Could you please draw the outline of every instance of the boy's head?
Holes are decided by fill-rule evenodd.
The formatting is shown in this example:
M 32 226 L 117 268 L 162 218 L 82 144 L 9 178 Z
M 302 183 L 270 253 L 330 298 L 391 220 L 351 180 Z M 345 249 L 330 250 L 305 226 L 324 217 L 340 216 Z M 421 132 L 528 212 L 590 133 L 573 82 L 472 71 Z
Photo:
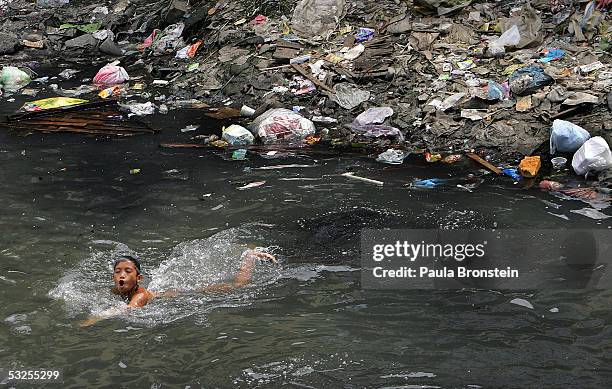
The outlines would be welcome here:
M 127 294 L 138 287 L 138 282 L 142 280 L 141 267 L 139 261 L 135 258 L 126 254 L 115 260 L 113 267 L 113 279 L 115 284 L 115 288 L 119 294 Z

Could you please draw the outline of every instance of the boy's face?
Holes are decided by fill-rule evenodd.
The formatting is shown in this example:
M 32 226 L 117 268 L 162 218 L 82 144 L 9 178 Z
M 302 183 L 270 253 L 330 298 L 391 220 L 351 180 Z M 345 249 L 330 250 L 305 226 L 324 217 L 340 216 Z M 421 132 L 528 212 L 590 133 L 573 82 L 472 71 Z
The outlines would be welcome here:
M 142 275 L 138 274 L 138 271 L 135 265 L 131 261 L 125 260 L 116 264 L 114 271 L 113 278 L 115 285 L 116 290 L 121 294 L 128 293 L 136 287 L 138 286 L 138 282 L 143 278 Z

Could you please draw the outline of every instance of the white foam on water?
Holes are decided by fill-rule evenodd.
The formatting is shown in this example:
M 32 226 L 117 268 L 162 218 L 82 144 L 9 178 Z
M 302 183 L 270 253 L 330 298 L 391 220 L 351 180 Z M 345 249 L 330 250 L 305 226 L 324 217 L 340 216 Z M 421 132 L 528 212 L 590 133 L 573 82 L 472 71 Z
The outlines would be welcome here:
M 172 290 L 181 292 L 176 296 L 156 298 L 141 309 L 134 309 L 121 316 L 124 320 L 142 325 L 149 326 L 168 323 L 188 317 L 195 316 L 196 323 L 205 324 L 208 313 L 212 310 L 222 308 L 232 308 L 249 305 L 265 287 L 274 283 L 281 278 L 282 268 L 277 264 L 260 263 L 255 267 L 250 284 L 227 293 L 204 293 L 198 290 L 208 285 L 232 281 L 241 264 L 241 255 L 246 247 L 245 242 L 251 235 L 248 230 L 234 228 L 219 232 L 207 238 L 184 242 L 175 247 L 167 257 L 155 266 L 154 259 L 142 258 L 143 273 L 145 277 L 141 285 L 155 292 Z M 69 316 L 73 318 L 86 314 L 97 315 L 110 308 L 120 308 L 126 304 L 117 296 L 109 292 L 112 287 L 112 260 L 122 255 L 133 254 L 126 245 L 118 242 L 106 241 L 96 241 L 92 243 L 115 246 L 104 250 L 95 250 L 87 257 L 72 268 L 59 280 L 58 285 L 49 292 L 50 297 L 64 302 Z M 263 251 L 273 251 L 262 247 Z

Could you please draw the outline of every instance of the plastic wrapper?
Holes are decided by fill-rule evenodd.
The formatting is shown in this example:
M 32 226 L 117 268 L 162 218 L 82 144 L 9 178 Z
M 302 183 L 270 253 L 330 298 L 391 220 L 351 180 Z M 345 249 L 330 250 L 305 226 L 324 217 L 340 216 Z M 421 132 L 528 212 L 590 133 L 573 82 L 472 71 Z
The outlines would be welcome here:
M 556 119 L 553 123 L 550 138 L 550 153 L 555 154 L 558 152 L 574 152 L 580 148 L 590 137 L 590 133 L 583 128 L 565 120 Z
M 281 141 L 286 142 L 298 142 L 310 135 L 315 135 L 316 129 L 313 123 L 299 114 L 287 109 L 281 108 L 268 110 L 258 117 L 257 117 L 250 127 L 251 131 L 261 138 L 264 143 L 273 143 Z
M 18 90 L 24 87 L 30 83 L 31 79 L 29 75 L 16 67 L 10 66 L 5 66 L 0 73 L 0 84 L 5 91 L 9 92 L 13 92 Z
M 612 167 L 612 154 L 608 144 L 602 137 L 596 136 L 586 141 L 575 153 L 572 160 L 572 166 L 577 175 L 586 175 L 590 173 L 605 170 Z
M 533 94 L 545 86 L 552 84 L 554 80 L 552 77 L 545 73 L 543 69 L 537 66 L 528 66 L 517 70 L 510 76 L 509 81 L 510 89 L 514 95 L 523 96 Z
M 222 139 L 232 146 L 238 146 L 249 145 L 254 142 L 254 137 L 252 133 L 244 127 L 237 125 L 231 125 L 223 130 Z
M 93 84 L 97 86 L 107 87 L 123 83 L 129 80 L 129 76 L 126 70 L 122 67 L 115 64 L 117 63 L 111 63 L 113 64 L 108 64 L 101 68 L 96 75 L 93 80 Z

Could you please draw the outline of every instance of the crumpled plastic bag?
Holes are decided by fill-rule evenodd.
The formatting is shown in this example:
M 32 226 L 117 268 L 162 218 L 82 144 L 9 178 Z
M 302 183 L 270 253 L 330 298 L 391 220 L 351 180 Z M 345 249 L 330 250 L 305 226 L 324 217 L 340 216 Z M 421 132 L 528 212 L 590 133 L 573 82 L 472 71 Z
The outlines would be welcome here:
M 287 109 L 281 108 L 267 110 L 255 119 L 249 128 L 251 131 L 261 138 L 264 143 L 274 143 L 279 141 L 288 142 L 298 142 L 310 135 L 314 135 L 317 129 L 312 122 L 299 114 Z
M 152 43 L 155 52 L 162 54 L 168 51 L 174 51 L 179 47 L 184 45 L 183 39 L 181 37 L 185 26 L 184 23 L 177 23 L 168 26 L 159 34 L 154 37 Z
M 386 118 L 392 116 L 394 113 L 393 109 L 389 107 L 376 107 L 368 109 L 356 117 L 354 120 L 355 123 L 360 125 L 375 124 L 382 124 Z
M 511 45 L 519 49 L 536 46 L 543 42 L 543 34 L 541 33 L 542 25 L 542 21 L 536 10 L 532 8 L 528 3 L 522 7 L 521 15 L 511 18 L 503 18 L 501 21 L 502 32 L 506 32 L 517 26 L 519 34 L 519 41 L 518 43 Z
M 348 109 L 352 109 L 356 107 L 362 103 L 369 100 L 370 96 L 370 91 L 362 90 L 353 85 L 349 83 L 338 83 L 333 87 L 334 94 L 332 98 L 339 105 L 343 108 Z
M 129 76 L 126 70 L 122 66 L 117 66 L 118 62 L 114 62 L 109 64 L 108 64 L 101 68 L 96 75 L 93 80 L 93 84 L 97 86 L 101 86 L 106 87 L 124 83 L 124 82 L 129 80 Z
M 562 152 L 574 152 L 580 148 L 590 137 L 590 133 L 583 128 L 568 121 L 557 119 L 553 123 L 550 138 L 550 154 L 556 154 L 557 151 Z
M 491 41 L 488 46 L 488 50 L 490 55 L 495 56 L 503 55 L 506 51 L 506 47 L 515 47 L 519 44 L 521 37 L 518 27 L 514 25 L 504 32 L 500 37 L 496 39 Z
M 597 136 L 586 141 L 575 153 L 572 160 L 572 166 L 577 175 L 587 175 L 588 173 L 601 171 L 612 167 L 612 154 L 609 146 L 605 140 L 601 137 Z
M 298 35 L 304 38 L 312 38 L 316 36 L 323 36 L 331 32 L 335 28 L 336 24 L 340 19 L 344 12 L 345 4 L 345 0 L 300 0 L 296 6 L 291 21 L 293 31 Z
M 139 103 L 129 102 L 126 104 L 120 104 L 120 106 L 130 111 L 132 115 L 142 116 L 154 114 L 156 106 L 151 102 Z
M 249 145 L 253 144 L 254 140 L 254 136 L 250 131 L 243 127 L 239 125 L 231 125 L 223 130 L 222 139 L 229 143 L 230 145 L 235 146 L 240 146 Z
M 30 76 L 25 72 L 21 70 L 16 67 L 10 66 L 5 66 L 0 73 L 0 84 L 5 91 L 10 92 L 14 92 L 28 85 L 31 80 Z
M 510 76 L 509 81 L 510 89 L 514 95 L 522 96 L 531 95 L 543 87 L 554 83 L 554 79 L 544 72 L 543 68 L 532 65 L 517 70 Z
M 362 136 L 369 138 L 377 138 L 385 136 L 394 138 L 398 142 L 404 142 L 404 136 L 401 131 L 397 128 L 390 126 L 377 124 L 373 124 L 361 125 L 354 122 L 345 126 L 350 129 L 354 132 Z
M 378 155 L 376 161 L 389 164 L 402 164 L 405 157 L 406 157 L 406 153 L 404 151 L 395 149 L 389 149 L 384 152 Z

